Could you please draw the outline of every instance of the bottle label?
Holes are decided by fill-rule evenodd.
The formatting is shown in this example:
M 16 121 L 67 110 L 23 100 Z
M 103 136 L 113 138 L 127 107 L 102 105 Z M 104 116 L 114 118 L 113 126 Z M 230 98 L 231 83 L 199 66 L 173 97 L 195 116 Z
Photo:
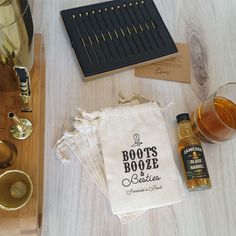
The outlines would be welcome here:
M 205 158 L 202 147 L 199 145 L 193 145 L 191 146 L 190 146 L 183 148 L 181 152 L 185 169 L 186 175 L 188 180 L 196 179 L 201 178 L 209 178 L 209 175 L 207 167 Z

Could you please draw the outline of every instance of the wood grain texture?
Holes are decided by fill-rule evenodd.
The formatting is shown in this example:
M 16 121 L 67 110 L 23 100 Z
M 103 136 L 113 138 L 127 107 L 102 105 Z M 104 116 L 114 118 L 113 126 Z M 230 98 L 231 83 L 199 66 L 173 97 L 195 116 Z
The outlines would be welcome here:
M 35 61 L 34 66 L 31 72 L 31 85 L 32 95 L 33 113 L 26 113 L 20 112 L 21 106 L 19 96 L 19 91 L 7 92 L 1 92 L 0 95 L 1 102 L 0 113 L 1 120 L 0 129 L 0 140 L 8 140 L 16 145 L 18 154 L 16 161 L 9 169 L 25 171 L 29 175 L 33 183 L 33 194 L 29 202 L 26 206 L 19 210 L 15 211 L 5 211 L 0 209 L 0 236 L 22 236 L 29 235 L 34 236 L 38 235 L 39 227 L 40 215 L 42 215 L 42 194 L 43 172 L 43 160 L 44 128 L 44 92 L 45 70 L 43 62 L 43 39 L 41 35 L 35 35 Z M 13 124 L 7 117 L 8 112 L 13 112 L 21 118 L 25 118 L 31 121 L 34 129 L 32 134 L 27 140 L 15 140 L 11 135 L 9 131 Z M 1 174 L 6 170 L 0 170 Z
M 33 14 L 36 31 L 44 34 L 46 43 L 47 76 L 46 87 L 46 129 L 45 152 L 45 182 L 43 236 L 121 236 L 171 236 L 175 235 L 182 236 L 197 235 L 206 236 L 236 236 L 236 140 L 214 145 L 203 144 L 213 185 L 212 190 L 187 194 L 183 202 L 169 207 L 151 210 L 129 225 L 120 225 L 119 221 L 111 212 L 109 204 L 77 162 L 62 164 L 57 160 L 53 151 L 54 144 L 63 135 L 63 127 L 70 129 L 73 115 L 79 106 L 89 111 L 116 104 L 119 90 L 128 95 L 137 92 L 163 102 L 173 101 L 175 104 L 165 115 L 177 163 L 179 163 L 176 152 L 177 146 L 175 115 L 184 112 L 192 112 L 198 103 L 217 88 L 227 82 L 236 81 L 236 46 L 235 42 L 236 36 L 236 1 L 232 0 L 225 1 L 219 0 L 177 0 L 155 0 L 158 8 L 172 35 L 177 42 L 188 42 L 191 48 L 192 62 L 192 85 L 169 82 L 135 78 L 132 70 L 120 73 L 100 79 L 85 83 L 82 79 L 77 61 L 60 17 L 59 10 L 95 3 L 95 0 L 34 0 L 33 9 Z

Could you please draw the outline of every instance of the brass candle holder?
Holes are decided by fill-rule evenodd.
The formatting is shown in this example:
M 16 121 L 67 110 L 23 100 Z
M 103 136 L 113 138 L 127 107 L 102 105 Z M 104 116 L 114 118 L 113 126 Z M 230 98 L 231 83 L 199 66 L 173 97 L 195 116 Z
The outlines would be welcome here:
M 8 115 L 8 116 L 15 124 L 11 129 L 10 131 L 12 135 L 15 139 L 23 140 L 28 138 L 32 133 L 33 129 L 32 123 L 29 120 L 25 119 L 21 119 L 16 116 L 13 112 L 10 112 Z

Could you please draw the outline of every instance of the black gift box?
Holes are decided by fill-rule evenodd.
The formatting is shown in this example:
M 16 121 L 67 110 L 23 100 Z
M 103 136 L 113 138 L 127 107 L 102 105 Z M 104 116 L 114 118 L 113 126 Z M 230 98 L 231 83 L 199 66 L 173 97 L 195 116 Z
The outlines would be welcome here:
M 61 13 L 63 20 L 83 73 L 86 80 L 105 75 L 112 72 L 126 68 L 130 68 L 156 62 L 161 60 L 168 59 L 175 56 L 178 51 L 175 44 L 170 35 L 153 1 L 151 0 L 136 1 L 118 0 L 91 5 L 72 9 L 64 10 Z

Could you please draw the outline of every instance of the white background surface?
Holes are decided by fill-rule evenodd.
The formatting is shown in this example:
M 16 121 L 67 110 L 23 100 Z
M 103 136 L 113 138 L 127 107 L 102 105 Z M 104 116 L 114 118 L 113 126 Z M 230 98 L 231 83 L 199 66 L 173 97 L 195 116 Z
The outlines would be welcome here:
M 211 92 L 224 83 L 236 80 L 236 26 L 236 1 L 232 0 L 196 0 L 192 1 L 186 0 L 156 0 L 158 8 L 169 30 L 176 42 L 188 42 L 191 48 L 193 69 L 192 85 L 170 82 L 135 78 L 132 70 L 86 83 L 82 81 L 77 60 L 71 46 L 59 13 L 63 9 L 95 3 L 91 0 L 34 0 L 33 9 L 35 32 L 44 33 L 47 65 L 46 116 L 45 175 L 45 184 L 43 236 L 80 236 L 97 235 L 106 236 L 111 235 L 150 236 L 154 235 L 167 236 L 177 235 L 182 236 L 196 235 L 207 236 L 232 236 L 236 235 L 236 140 L 222 144 L 212 145 L 203 144 L 213 187 L 210 191 L 197 192 L 188 194 L 182 203 L 159 209 L 150 210 L 131 224 L 122 226 L 117 217 L 112 215 L 109 204 L 78 163 L 62 164 L 57 160 L 52 149 L 55 143 L 63 135 L 63 126 L 70 130 L 73 115 L 78 107 L 91 111 L 103 107 L 116 105 L 119 90 L 126 95 L 137 92 L 154 99 L 166 102 L 174 101 L 175 105 L 165 114 L 177 163 L 177 145 L 175 116 L 182 112 L 192 112 L 195 106 Z

